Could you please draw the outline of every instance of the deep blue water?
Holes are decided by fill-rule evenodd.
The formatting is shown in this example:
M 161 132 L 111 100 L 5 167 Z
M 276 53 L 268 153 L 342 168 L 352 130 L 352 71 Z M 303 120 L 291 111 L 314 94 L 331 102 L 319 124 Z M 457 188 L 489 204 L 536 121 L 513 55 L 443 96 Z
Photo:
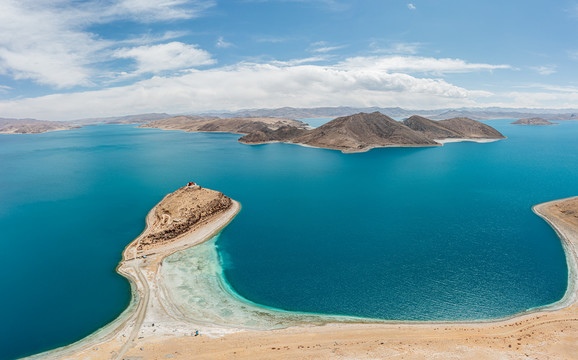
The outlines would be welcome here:
M 218 240 L 227 279 L 240 294 L 255 302 L 284 309 L 400 320 L 486 319 L 504 316 L 560 300 L 567 286 L 567 270 L 561 243 L 551 228 L 531 211 L 532 204 L 578 194 L 578 122 L 564 122 L 559 126 L 529 127 L 508 125 L 508 120 L 488 121 L 509 139 L 489 144 L 458 143 L 436 148 L 380 148 L 359 155 L 281 144 L 250 146 L 236 143 L 237 135 L 175 132 L 109 125 L 35 135 L 0 135 L 0 241 L 2 246 L 0 316 L 1 359 L 10 359 L 74 342 L 114 319 L 129 304 L 129 284 L 114 271 L 124 247 L 143 230 L 145 214 L 166 194 L 192 180 L 224 193 L 243 203 L 243 210 Z

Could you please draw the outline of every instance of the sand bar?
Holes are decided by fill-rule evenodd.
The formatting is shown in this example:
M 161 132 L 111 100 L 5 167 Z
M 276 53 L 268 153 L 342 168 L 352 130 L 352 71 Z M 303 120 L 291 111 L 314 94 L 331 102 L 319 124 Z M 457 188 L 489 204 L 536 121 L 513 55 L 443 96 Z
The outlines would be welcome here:
M 406 323 L 374 324 L 354 318 L 321 316 L 286 312 L 259 307 L 235 296 L 218 278 L 219 269 L 214 269 L 216 252 L 212 242 L 196 245 L 211 238 L 235 216 L 241 207 L 231 199 L 230 206 L 208 216 L 188 231 L 169 241 L 146 245 L 151 233 L 165 232 L 175 219 L 174 210 L 182 206 L 181 197 L 170 194 L 148 214 L 146 230 L 126 248 L 119 271 L 132 281 L 134 297 L 132 305 L 115 324 L 100 331 L 98 336 L 90 337 L 69 347 L 38 355 L 37 358 L 80 359 L 350 359 L 449 359 L 574 359 L 578 351 L 578 320 L 576 267 L 578 256 L 578 197 L 539 204 L 533 210 L 554 228 L 564 245 L 569 269 L 568 289 L 564 297 L 555 304 L 497 321 L 462 323 Z M 203 200 L 207 204 L 223 194 L 204 189 L 208 197 Z M 198 275 L 184 277 L 178 273 L 184 269 Z M 180 189 L 174 194 L 191 195 Z M 183 277 L 194 283 L 184 285 Z M 174 201 L 177 206 L 162 206 Z M 202 335 L 194 336 L 197 330 Z

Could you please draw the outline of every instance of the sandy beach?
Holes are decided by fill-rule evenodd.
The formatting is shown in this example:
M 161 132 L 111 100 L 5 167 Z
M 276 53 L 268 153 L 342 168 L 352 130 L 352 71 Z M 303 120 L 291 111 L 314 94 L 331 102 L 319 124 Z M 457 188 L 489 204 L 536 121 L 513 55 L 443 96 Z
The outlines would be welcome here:
M 495 142 L 503 139 L 478 138 L 447 138 L 445 139 L 434 139 L 437 143 L 441 144 L 461 142 L 467 142 L 486 143 Z
M 465 323 L 371 323 L 366 319 L 287 312 L 258 306 L 236 296 L 220 279 L 220 270 L 214 240 L 208 241 L 234 218 L 240 209 L 240 204 L 215 191 L 181 188 L 161 201 L 147 216 L 147 229 L 125 249 L 118 271 L 131 281 L 133 300 L 130 307 L 115 322 L 76 344 L 32 357 L 48 359 L 232 359 L 414 359 L 573 359 L 578 351 L 578 322 L 576 265 L 578 257 L 578 197 L 539 204 L 533 210 L 555 229 L 564 245 L 569 269 L 568 289 L 563 299 L 555 304 L 497 321 Z M 190 213 L 183 213 L 183 209 L 201 209 L 192 216 L 198 221 L 183 233 L 174 232 Z

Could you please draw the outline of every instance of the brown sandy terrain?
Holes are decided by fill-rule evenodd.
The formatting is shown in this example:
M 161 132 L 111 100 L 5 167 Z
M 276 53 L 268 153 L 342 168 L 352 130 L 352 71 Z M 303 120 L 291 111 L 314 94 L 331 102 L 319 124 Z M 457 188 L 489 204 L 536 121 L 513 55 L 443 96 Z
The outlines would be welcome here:
M 157 302 L 155 292 L 155 272 L 165 251 L 171 252 L 188 245 L 182 237 L 147 252 L 148 256 L 145 261 L 137 250 L 138 240 L 148 233 L 165 230 L 171 220 L 183 215 L 179 211 L 169 210 L 170 219 L 164 217 L 159 205 L 146 217 L 149 228 L 126 249 L 121 270 L 138 284 L 139 304 L 133 315 L 125 320 L 120 329 L 100 339 L 85 341 L 70 349 L 67 357 L 63 351 L 40 355 L 39 358 L 93 359 L 265 359 L 532 359 L 575 359 L 578 352 L 578 319 L 576 263 L 578 259 L 578 197 L 536 205 L 533 210 L 551 225 L 560 237 L 566 252 L 569 270 L 569 283 L 567 292 L 560 302 L 536 311 L 493 322 L 455 323 L 329 324 L 320 327 L 305 324 L 284 329 L 264 331 L 244 329 L 214 333 L 202 331 L 199 337 L 177 331 L 167 332 L 162 326 L 180 326 L 175 320 L 163 316 L 162 302 Z M 234 201 L 230 208 L 201 222 L 193 231 L 214 231 L 227 223 L 238 210 Z M 158 323 L 143 328 L 143 323 L 149 324 L 150 312 Z M 206 198 L 205 205 L 221 196 Z M 181 206 L 170 206 L 175 210 Z
M 67 130 L 80 128 L 81 127 L 70 123 L 54 121 L 45 121 L 29 119 L 0 119 L 0 133 L 11 134 L 30 134 L 43 133 L 51 131 Z

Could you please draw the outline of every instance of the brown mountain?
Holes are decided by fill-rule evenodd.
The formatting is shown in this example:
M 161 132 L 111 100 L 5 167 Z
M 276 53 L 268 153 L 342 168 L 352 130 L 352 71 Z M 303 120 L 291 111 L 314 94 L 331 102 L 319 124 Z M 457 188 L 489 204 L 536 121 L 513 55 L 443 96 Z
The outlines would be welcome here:
M 449 130 L 453 131 L 460 134 L 460 138 L 473 139 L 504 139 L 505 137 L 498 131 L 492 127 L 475 120 L 463 117 L 459 117 L 450 119 L 438 121 L 438 124 Z
M 511 123 L 511 124 L 518 125 L 557 125 L 557 123 L 554 123 L 549 121 L 542 118 L 526 118 L 524 119 L 520 119 L 516 121 Z
M 477 139 L 481 138 L 488 139 L 504 139 L 503 135 L 493 128 L 478 121 L 463 117 L 437 121 L 432 120 L 419 116 L 413 116 L 403 121 L 405 125 L 414 130 L 422 133 L 432 139 L 440 140 L 447 139 Z
M 297 131 L 289 127 L 272 131 L 264 131 L 248 135 L 238 141 L 249 144 L 258 144 L 270 142 L 283 142 L 307 145 L 315 147 L 340 150 L 344 152 L 360 152 L 379 147 L 439 146 L 440 142 L 435 140 L 454 139 L 504 139 L 503 135 L 488 125 L 466 118 L 458 118 L 441 121 L 433 121 L 420 116 L 413 116 L 400 123 L 391 118 L 378 112 L 371 113 L 360 113 L 335 119 L 315 129 L 309 130 L 300 129 Z
M 361 113 L 338 118 L 291 140 L 290 142 L 317 147 L 341 150 L 345 152 L 357 152 L 366 151 L 372 148 L 383 147 L 438 146 L 439 144 L 426 136 L 409 128 L 403 124 L 389 117 L 378 112 L 371 113 Z
M 436 139 L 459 138 L 463 136 L 459 133 L 445 127 L 438 121 L 434 121 L 421 116 L 415 115 L 403 121 L 403 124 L 415 131 L 422 133 L 431 139 Z
M 467 118 L 459 118 L 441 121 L 434 121 L 418 116 L 413 116 L 402 123 L 378 112 L 362 113 L 337 118 L 313 130 L 305 123 L 296 120 L 273 118 L 202 118 L 187 116 L 181 116 L 153 121 L 139 127 L 146 128 L 156 128 L 194 132 L 221 132 L 247 134 L 238 141 L 247 144 L 261 144 L 275 142 L 281 142 L 299 144 L 315 147 L 339 150 L 343 152 L 360 152 L 379 147 L 407 147 L 438 146 L 442 144 L 434 141 L 451 138 L 458 139 L 505 138 L 492 127 Z
M 261 130 L 253 132 L 240 138 L 239 142 L 253 145 L 260 144 L 276 142 L 287 142 L 294 138 L 301 136 L 308 132 L 308 130 L 288 125 L 273 130 L 266 128 Z

